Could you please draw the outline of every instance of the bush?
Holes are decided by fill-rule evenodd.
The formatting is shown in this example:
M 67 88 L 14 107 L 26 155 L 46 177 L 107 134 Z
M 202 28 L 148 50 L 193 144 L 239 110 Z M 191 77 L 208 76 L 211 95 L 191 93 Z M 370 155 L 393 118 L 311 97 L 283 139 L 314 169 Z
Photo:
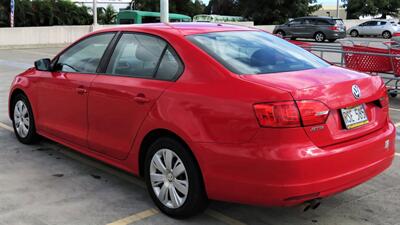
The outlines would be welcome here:
M 14 20 L 15 26 L 42 26 L 65 25 L 87 25 L 92 23 L 92 17 L 89 13 L 87 7 L 78 5 L 70 1 L 66 0 L 15 0 L 15 13 Z M 8 1 L 0 1 L 0 26 L 9 26 L 10 2 Z

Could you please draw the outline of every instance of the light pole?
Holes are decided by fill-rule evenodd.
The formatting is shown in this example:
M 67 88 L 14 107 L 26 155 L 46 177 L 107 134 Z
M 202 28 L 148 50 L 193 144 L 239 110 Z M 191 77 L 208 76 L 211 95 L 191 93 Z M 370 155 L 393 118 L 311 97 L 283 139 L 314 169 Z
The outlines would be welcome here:
M 160 18 L 162 23 L 168 23 L 169 21 L 169 4 L 168 0 L 160 0 Z
M 10 27 L 14 27 L 14 16 L 15 6 L 15 2 L 14 0 L 10 0 Z
M 336 12 L 336 16 L 338 19 L 340 15 L 339 14 L 339 1 L 341 0 L 337 0 L 337 5 Z
M 99 25 L 97 23 L 97 0 L 93 0 L 93 26 Z

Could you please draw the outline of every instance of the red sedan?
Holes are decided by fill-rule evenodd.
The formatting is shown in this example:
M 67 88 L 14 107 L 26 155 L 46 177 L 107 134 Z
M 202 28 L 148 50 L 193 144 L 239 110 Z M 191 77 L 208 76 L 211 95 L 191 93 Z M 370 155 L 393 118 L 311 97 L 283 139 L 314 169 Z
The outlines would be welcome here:
M 145 178 L 150 195 L 158 207 L 165 213 L 174 217 L 188 217 L 204 210 L 209 199 L 261 205 L 288 206 L 326 197 L 353 187 L 374 177 L 390 166 L 394 157 L 395 145 L 395 128 L 388 115 L 388 99 L 384 84 L 380 78 L 333 66 L 308 52 L 268 33 L 251 28 L 216 24 L 179 23 L 116 27 L 89 34 L 65 49 L 53 59 L 43 59 L 35 62 L 35 67 L 17 76 L 13 82 L 9 100 L 9 112 L 18 140 L 25 144 L 33 143 L 40 136 L 48 138 L 117 167 Z

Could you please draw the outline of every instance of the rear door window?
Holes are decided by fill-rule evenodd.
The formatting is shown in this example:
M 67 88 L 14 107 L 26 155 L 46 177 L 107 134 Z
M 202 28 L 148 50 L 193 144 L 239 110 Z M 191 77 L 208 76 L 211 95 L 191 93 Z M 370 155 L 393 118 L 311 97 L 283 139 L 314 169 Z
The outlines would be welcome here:
M 124 33 L 120 38 L 110 59 L 105 73 L 111 75 L 153 79 L 173 81 L 183 72 L 184 66 L 180 58 L 173 48 L 164 40 L 156 36 L 137 33 Z
M 319 25 L 332 25 L 326 20 L 318 19 L 320 20 L 317 20 L 316 24 Z
M 378 22 L 376 21 L 371 21 L 364 23 L 364 26 L 377 26 Z
M 168 44 L 163 40 L 154 36 L 130 33 L 124 33 L 121 37 L 112 55 L 108 66 L 106 72 L 108 74 L 137 77 L 152 78 L 156 71 L 160 58 Z

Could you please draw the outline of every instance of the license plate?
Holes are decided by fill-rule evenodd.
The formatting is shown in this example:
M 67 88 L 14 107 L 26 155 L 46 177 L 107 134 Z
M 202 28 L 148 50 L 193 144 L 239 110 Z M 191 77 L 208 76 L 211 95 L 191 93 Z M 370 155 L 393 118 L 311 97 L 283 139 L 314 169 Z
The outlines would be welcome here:
M 345 125 L 347 129 L 351 129 L 359 127 L 369 123 L 369 121 L 364 108 L 364 105 L 360 105 L 358 106 L 341 109 L 342 116 L 344 120 Z

